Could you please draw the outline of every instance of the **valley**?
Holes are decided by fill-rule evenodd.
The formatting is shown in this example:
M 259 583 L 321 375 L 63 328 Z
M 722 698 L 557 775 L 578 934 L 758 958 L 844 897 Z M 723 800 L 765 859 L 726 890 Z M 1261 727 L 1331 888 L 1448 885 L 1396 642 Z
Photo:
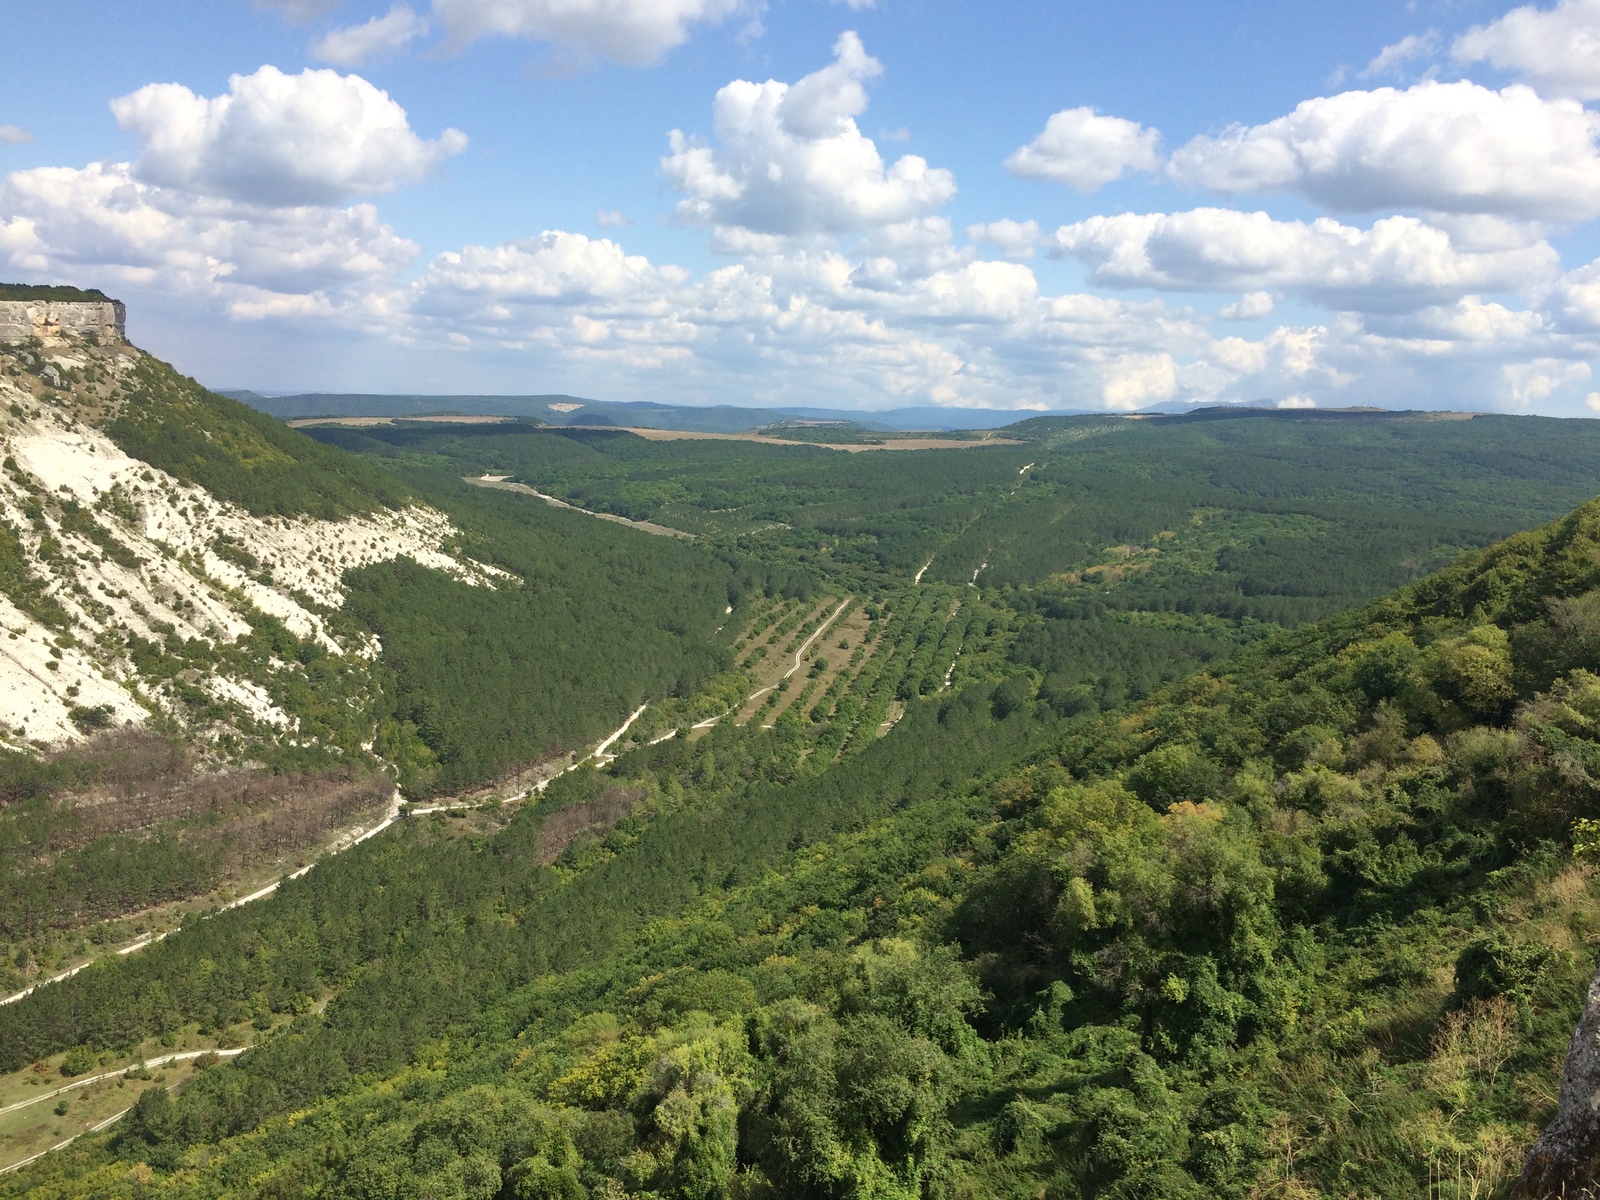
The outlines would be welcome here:
M 818 441 L 644 436 L 623 429 L 426 419 L 290 427 L 202 389 L 122 341 L 15 344 L 2 354 L 5 749 L 0 761 L 0 1168 L 0 1195 L 979 1196 L 1503 1194 L 1545 1121 L 1600 932 L 1594 837 L 1600 422 L 1376 413 L 1044 418 L 883 455 L 843 454 Z

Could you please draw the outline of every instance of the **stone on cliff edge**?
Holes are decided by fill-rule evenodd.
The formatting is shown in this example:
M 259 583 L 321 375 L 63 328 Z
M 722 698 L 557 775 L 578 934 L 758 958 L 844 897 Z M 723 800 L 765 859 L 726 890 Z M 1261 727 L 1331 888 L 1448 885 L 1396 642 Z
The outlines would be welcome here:
M 119 343 L 126 340 L 126 309 L 120 301 L 51 301 L 0 299 L 0 343 L 20 343 L 34 337 L 48 342 L 68 337 L 78 337 L 106 343 Z
M 1557 1197 L 1567 1200 L 1600 1200 L 1600 972 L 1597 972 L 1569 1047 L 1564 1068 L 1557 1115 L 1530 1152 L 1512 1200 L 1546 1200 Z

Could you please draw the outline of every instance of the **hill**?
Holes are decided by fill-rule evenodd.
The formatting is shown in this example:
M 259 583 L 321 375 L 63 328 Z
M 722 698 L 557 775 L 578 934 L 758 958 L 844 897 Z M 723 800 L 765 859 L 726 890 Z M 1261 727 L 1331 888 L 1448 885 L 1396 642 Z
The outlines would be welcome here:
M 59 338 L 0 348 L 0 732 L 0 996 L 121 946 L 174 928 L 186 913 L 254 891 L 393 810 L 397 783 L 418 800 L 510 772 L 556 771 L 624 720 L 645 698 L 692 686 L 722 663 L 714 632 L 726 614 L 730 568 L 687 544 L 633 548 L 630 539 L 571 513 L 523 513 L 514 502 L 441 479 L 400 480 L 380 465 L 327 447 L 246 406 L 211 393 L 125 342 Z
M 1015 414 L 997 410 L 922 407 L 867 411 L 802 408 L 777 409 L 716 405 L 675 405 L 645 401 L 617 402 L 562 395 L 418 395 L 311 393 L 269 396 L 246 390 L 229 390 L 221 393 L 283 420 L 319 417 L 414 416 L 449 414 L 497 415 L 539 420 L 553 425 L 592 424 L 598 416 L 617 426 L 736 434 L 787 420 L 845 422 L 880 431 L 987 429 L 1008 423 Z
M 270 1030 L 236 1064 L 203 1070 L 177 1097 L 148 1086 L 119 1127 L 0 1183 L 0 1192 L 37 1197 L 156 1194 L 847 1196 L 1487 1195 L 1505 1188 L 1553 1104 L 1554 1079 L 1591 970 L 1596 907 L 1593 813 L 1600 776 L 1600 503 L 1590 503 L 1359 608 L 1242 649 L 1223 671 L 1198 673 L 1128 708 L 1064 720 L 1015 672 L 914 698 L 888 735 L 838 759 L 803 754 L 803 726 L 715 726 L 708 735 L 637 746 L 604 771 L 571 773 L 516 815 L 409 823 L 286 886 L 271 906 L 240 909 L 0 1011 L 0 1067 L 62 1053 L 131 1052 L 192 1031 Z
M 1592 964 L 1595 620 L 1600 422 L 1402 414 L 1200 413 L 1174 417 L 1029 419 L 992 442 L 888 453 L 857 427 L 851 455 L 817 445 L 650 440 L 604 426 L 405 422 L 296 432 L 123 344 L 53 337 L 0 348 L 3 521 L 0 734 L 0 1166 L 110 1124 L 0 1185 L 32 1194 L 888 1196 L 1485 1195 L 1504 1187 L 1553 1104 L 1559 1058 Z
M 1449 421 L 1430 414 L 1387 414 L 1371 420 L 1240 413 L 1225 419 L 1095 417 L 1033 420 L 1005 431 L 1021 444 L 882 454 L 716 441 L 653 442 L 619 432 L 418 426 L 310 430 L 311 435 L 379 462 L 469 475 L 498 474 L 581 508 L 684 530 L 732 555 L 805 572 L 853 594 L 894 597 L 917 581 L 983 592 L 994 631 L 1063 711 L 1122 704 L 1279 628 L 1303 625 L 1414 580 L 1461 554 L 1558 515 L 1600 490 L 1600 422 L 1491 417 Z

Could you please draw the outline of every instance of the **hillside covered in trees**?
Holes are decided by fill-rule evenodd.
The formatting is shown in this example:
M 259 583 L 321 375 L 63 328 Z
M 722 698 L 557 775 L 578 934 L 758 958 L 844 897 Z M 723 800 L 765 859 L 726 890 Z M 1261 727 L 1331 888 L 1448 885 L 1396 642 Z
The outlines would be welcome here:
M 1035 418 L 1000 432 L 1013 444 L 957 449 L 855 453 L 724 440 L 652 441 L 614 430 L 425 426 L 310 429 L 314 437 L 409 473 L 502 474 L 583 508 L 682 529 L 739 560 L 862 594 L 895 596 L 914 581 L 978 587 L 1002 611 L 1015 659 L 1040 675 L 1047 696 L 1063 710 L 1121 705 L 1275 630 L 1323 618 L 1426 575 L 1458 555 L 1562 514 L 1600 490 L 1600 422 L 1419 413 L 1331 415 L 1250 411 L 1163 418 Z
M 285 885 L 273 902 L 221 913 L 140 954 L 0 1009 L 0 1070 L 66 1055 L 138 1055 L 195 1033 L 257 1040 L 234 1064 L 207 1067 L 179 1093 L 148 1086 L 118 1125 L 0 1181 L 0 1194 L 54 1196 L 1346 1196 L 1501 1194 L 1553 1106 L 1560 1061 L 1594 961 L 1600 734 L 1600 502 L 1348 610 L 1235 643 L 1228 660 L 1105 709 L 1063 701 L 1028 657 L 1027 629 L 1071 618 L 1003 605 L 1010 593 L 933 580 L 863 598 L 866 654 L 827 704 L 788 703 L 771 721 L 711 722 L 703 734 L 634 739 L 605 771 L 576 770 L 515 811 L 412 820 Z M 825 627 L 799 589 L 765 598 L 729 652 L 737 665 Z M 904 709 L 882 737 L 859 715 L 888 691 Z M 812 560 L 817 589 L 844 590 Z
M 0 856 L 0 998 L 265 885 L 382 818 L 397 794 L 420 801 L 586 752 L 645 701 L 693 691 L 728 664 L 720 635 L 738 572 L 711 548 L 635 534 L 585 517 L 477 489 L 436 471 L 400 479 L 381 462 L 333 449 L 197 384 L 126 343 L 0 346 Z
M 0 1167 L 88 1133 L 0 1181 L 0 1195 L 884 1197 L 1497 1194 L 1552 1109 L 1559 1062 L 1593 959 L 1600 733 L 1599 422 L 1447 416 L 1205 413 L 1162 419 L 1040 418 L 951 449 L 835 449 L 518 424 L 287 428 L 123 345 L 5 351 L 0 543 L 5 668 L 61 711 L 0 729 L 0 1040 Z

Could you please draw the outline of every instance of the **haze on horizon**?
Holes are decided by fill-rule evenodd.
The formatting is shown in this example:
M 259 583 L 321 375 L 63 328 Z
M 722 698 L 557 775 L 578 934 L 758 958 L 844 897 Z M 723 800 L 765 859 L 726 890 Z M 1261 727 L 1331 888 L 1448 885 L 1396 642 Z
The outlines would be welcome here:
M 943 0 L 417 0 L 268 0 L 201 7 L 83 1 L 8 15 L 9 70 L 0 82 L 0 279 L 96 286 L 127 301 L 132 339 L 213 386 L 288 391 L 572 393 L 601 399 L 876 409 L 919 405 L 1129 411 L 1167 402 L 1474 409 L 1578 416 L 1600 412 L 1600 112 L 1600 0 L 1531 5 L 1363 0 L 1348 5 L 1017 2 L 1002 9 Z

